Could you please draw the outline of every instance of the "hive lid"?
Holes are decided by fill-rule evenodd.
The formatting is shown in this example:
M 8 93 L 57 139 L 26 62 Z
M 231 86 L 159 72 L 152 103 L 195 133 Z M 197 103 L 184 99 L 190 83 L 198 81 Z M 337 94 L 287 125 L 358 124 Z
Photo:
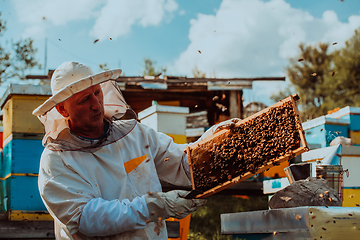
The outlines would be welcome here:
M 139 120 L 143 120 L 142 119 L 151 115 L 155 113 L 165 113 L 184 114 L 188 114 L 189 112 L 189 108 L 187 107 L 173 106 L 159 105 L 155 104 L 150 107 L 138 113 L 138 116 Z
M 339 119 L 331 117 L 328 115 L 324 116 L 322 116 L 305 122 L 303 123 L 302 124 L 304 130 L 307 130 L 315 127 L 318 126 L 326 124 L 341 125 L 348 125 L 350 124 L 350 120 L 348 119 Z
M 51 96 L 52 94 L 50 85 L 34 85 L 14 84 L 10 84 L 6 90 L 3 96 L 0 101 L 0 105 L 1 109 L 2 109 L 4 105 L 11 96 L 12 95 L 16 94 L 23 95 L 34 95 Z

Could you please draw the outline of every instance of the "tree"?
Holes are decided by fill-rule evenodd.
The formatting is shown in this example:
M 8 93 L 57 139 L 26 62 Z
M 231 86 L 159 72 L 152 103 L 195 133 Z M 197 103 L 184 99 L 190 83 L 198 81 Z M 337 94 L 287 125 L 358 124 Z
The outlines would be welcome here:
M 160 68 L 160 70 L 156 71 L 155 68 L 156 61 L 154 61 L 148 58 L 144 58 L 144 65 L 143 76 L 156 76 L 161 74 L 166 75 L 167 68 Z
M 303 120 L 313 118 L 325 114 L 329 110 L 325 106 L 329 105 L 325 103 L 329 99 L 328 97 L 331 92 L 331 86 L 325 83 L 325 77 L 330 70 L 331 58 L 331 54 L 327 53 L 329 45 L 325 43 L 320 43 L 316 46 L 305 46 L 302 42 L 299 46 L 301 53 L 299 57 L 290 59 L 290 64 L 286 67 L 286 71 L 293 88 L 300 97 L 301 110 L 300 115 Z M 272 97 L 273 100 L 278 100 L 282 99 L 292 91 L 289 88 Z
M 192 71 L 194 78 L 206 78 L 206 73 L 201 72 L 198 68 L 196 64 L 195 66 L 192 70 Z
M 33 41 L 31 38 L 29 38 L 12 43 L 11 44 L 11 49 L 7 49 L 1 46 L 0 47 L 0 84 L 12 78 L 17 77 L 22 80 L 25 80 L 25 71 L 33 68 L 37 67 L 41 70 L 41 65 L 36 61 L 35 56 L 37 49 L 35 49 L 33 45 Z M 0 13 L 0 35 L 1 37 L 6 29 L 6 22 L 1 17 L 1 11 Z
M 337 102 L 337 107 L 354 106 L 360 106 L 360 39 L 360 28 L 354 31 L 354 35 L 345 43 L 345 47 L 333 53 L 333 70 L 331 74 L 332 75 L 327 78 L 332 79 L 331 83 L 334 88 L 334 92 L 332 96 L 333 101 Z
M 273 96 L 272 99 L 276 101 L 282 99 L 291 92 L 290 88 L 294 88 L 295 92 L 299 94 L 300 98 L 300 115 L 303 120 L 310 119 L 326 114 L 330 110 L 347 106 L 360 106 L 360 28 L 358 28 L 352 37 L 347 41 L 344 47 L 330 54 L 327 53 L 329 45 L 321 43 L 314 47 L 310 46 L 305 47 L 303 44 L 300 44 L 301 53 L 299 57 L 290 59 L 290 63 L 286 70 L 292 85 L 286 89 Z

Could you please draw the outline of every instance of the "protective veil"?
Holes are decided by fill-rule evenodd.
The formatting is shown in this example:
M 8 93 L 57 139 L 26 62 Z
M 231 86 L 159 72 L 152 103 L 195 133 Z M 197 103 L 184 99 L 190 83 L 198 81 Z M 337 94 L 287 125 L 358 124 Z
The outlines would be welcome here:
M 55 220 L 55 233 L 57 239 L 167 239 L 167 233 L 164 220 L 155 222 L 149 222 L 150 216 L 145 197 L 150 192 L 162 192 L 159 179 L 180 186 L 192 186 L 187 173 L 188 166 L 186 155 L 183 151 L 187 145 L 175 144 L 169 136 L 158 132 L 140 123 L 136 119 L 124 120 L 118 120 L 129 109 L 120 92 L 115 82 L 109 81 L 101 84 L 104 95 L 105 116 L 109 126 L 105 136 L 100 139 L 92 140 L 80 137 L 71 132 L 65 119 L 54 109 L 39 117 L 45 127 L 46 133 L 43 140 L 45 148 L 41 158 L 39 177 L 39 188 L 41 196 L 48 210 Z

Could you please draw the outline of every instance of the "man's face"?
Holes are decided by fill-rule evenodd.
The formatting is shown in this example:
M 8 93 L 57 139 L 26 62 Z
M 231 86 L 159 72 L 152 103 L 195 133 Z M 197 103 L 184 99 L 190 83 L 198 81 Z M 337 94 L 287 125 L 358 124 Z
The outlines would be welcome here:
M 100 85 L 95 85 L 81 92 L 77 93 L 70 98 L 65 101 L 57 106 L 58 111 L 64 116 L 68 118 L 70 122 L 69 124 L 72 131 L 81 136 L 87 137 L 94 138 L 100 137 L 104 130 L 104 125 L 103 120 L 104 116 L 103 95 Z

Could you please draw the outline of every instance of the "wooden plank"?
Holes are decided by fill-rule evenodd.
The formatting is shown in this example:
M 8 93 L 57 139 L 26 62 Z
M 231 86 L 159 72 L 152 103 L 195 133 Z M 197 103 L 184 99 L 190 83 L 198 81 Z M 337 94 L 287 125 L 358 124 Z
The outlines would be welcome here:
M 54 230 L 54 223 L 51 221 L 23 221 L 19 222 L 7 221 L 0 221 L 0 239 L 38 239 L 55 239 Z
M 224 82 L 233 81 L 285 81 L 285 77 L 270 77 L 248 78 L 192 78 L 173 76 L 166 76 L 162 79 L 158 77 L 146 76 L 147 77 L 137 76 L 130 77 L 122 76 L 121 76 L 116 79 L 117 82 L 130 82 L 134 83 L 138 82 L 165 83 L 199 83 L 216 82 L 220 81 Z
M 229 180 L 218 185 L 196 196 L 198 198 L 204 198 L 223 190 L 246 179 L 247 179 L 254 175 L 264 171 L 275 165 L 277 165 L 294 157 L 308 150 L 308 148 L 299 117 L 297 107 L 294 101 L 299 98 L 296 94 L 287 98 L 247 118 L 236 123 L 234 127 L 238 127 L 245 123 L 249 123 L 259 116 L 262 116 L 271 110 L 286 106 L 286 104 L 293 109 L 293 113 L 292 117 L 297 130 L 300 140 L 300 146 L 297 148 L 284 154 L 286 155 L 276 157 L 276 159 L 271 159 L 258 168 L 254 171 L 249 171 L 239 176 L 233 177 L 230 175 Z M 219 144 L 230 135 L 231 129 L 222 129 L 211 136 L 188 147 L 187 151 L 192 179 L 192 188 L 196 189 L 194 174 L 195 168 L 198 172 L 200 167 L 210 166 L 214 162 L 208 150 L 216 144 Z M 199 163 L 201 158 L 202 163 L 196 167 L 194 163 Z M 283 126 L 287 126 L 285 122 Z M 206 171 L 206 169 L 202 171 Z

